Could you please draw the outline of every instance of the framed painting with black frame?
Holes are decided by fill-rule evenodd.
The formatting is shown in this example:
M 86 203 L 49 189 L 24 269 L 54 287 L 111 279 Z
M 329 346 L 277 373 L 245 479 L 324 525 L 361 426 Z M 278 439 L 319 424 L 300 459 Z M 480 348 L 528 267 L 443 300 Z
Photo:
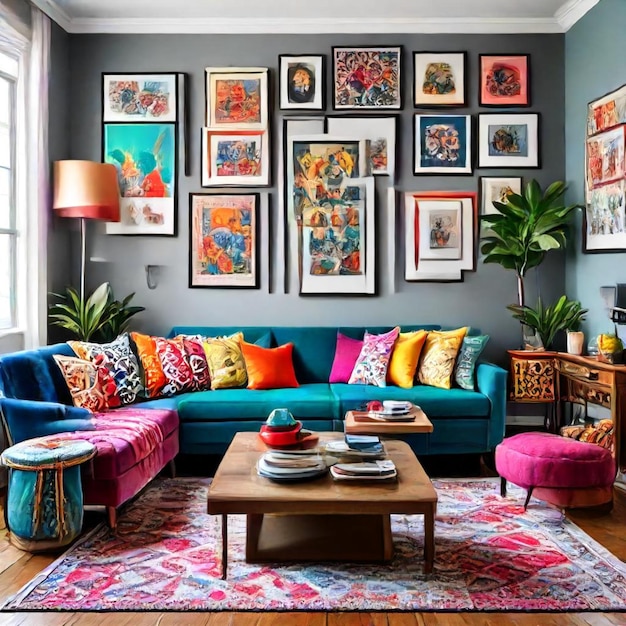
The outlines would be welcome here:
M 467 52 L 438 52 L 418 51 L 413 53 L 413 103 L 415 108 L 465 107 L 467 103 L 467 85 L 466 81 L 467 67 Z
M 284 110 L 314 111 L 325 109 L 325 55 L 301 54 L 303 55 L 279 55 L 279 109 Z
M 261 216 L 261 195 L 257 193 L 193 193 L 189 194 L 189 288 L 243 288 L 260 289 Z
M 485 107 L 527 107 L 531 105 L 531 92 L 530 54 L 479 54 L 479 105 Z
M 480 113 L 478 121 L 478 167 L 499 168 L 540 168 L 540 113 Z

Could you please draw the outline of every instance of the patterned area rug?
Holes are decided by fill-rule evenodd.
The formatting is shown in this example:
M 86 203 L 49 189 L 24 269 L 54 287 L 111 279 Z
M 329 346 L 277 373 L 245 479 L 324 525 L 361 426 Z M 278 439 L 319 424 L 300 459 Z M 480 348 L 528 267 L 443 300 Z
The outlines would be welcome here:
M 436 558 L 433 576 L 423 576 L 423 522 L 421 516 L 392 516 L 395 556 L 390 565 L 323 564 L 253 565 L 244 563 L 245 521 L 242 515 L 229 517 L 229 579 L 221 580 L 221 518 L 205 514 L 208 479 L 189 478 L 158 481 L 121 514 L 117 535 L 100 525 L 6 603 L 2 610 L 66 610 L 73 611 L 130 610 L 240 610 L 529 611 L 626 611 L 626 566 L 554 509 L 534 499 L 524 513 L 522 490 L 511 486 L 507 499 L 500 498 L 498 479 L 449 479 L 433 481 L 440 497 L 436 522 Z

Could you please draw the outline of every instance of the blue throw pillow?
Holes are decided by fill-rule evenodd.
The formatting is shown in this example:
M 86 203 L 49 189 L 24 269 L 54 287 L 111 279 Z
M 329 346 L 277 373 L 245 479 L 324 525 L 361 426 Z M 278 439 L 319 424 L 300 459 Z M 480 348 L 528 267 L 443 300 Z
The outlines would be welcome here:
M 475 387 L 475 377 L 474 375 L 476 363 L 480 355 L 489 339 L 489 335 L 480 335 L 476 336 L 465 336 L 458 356 L 455 368 L 455 381 L 461 388 L 474 391 Z
M 11 445 L 36 437 L 67 432 L 87 430 L 95 430 L 95 425 L 90 412 L 85 409 L 52 402 L 44 402 L 7 398 L 0 398 L 0 411 Z

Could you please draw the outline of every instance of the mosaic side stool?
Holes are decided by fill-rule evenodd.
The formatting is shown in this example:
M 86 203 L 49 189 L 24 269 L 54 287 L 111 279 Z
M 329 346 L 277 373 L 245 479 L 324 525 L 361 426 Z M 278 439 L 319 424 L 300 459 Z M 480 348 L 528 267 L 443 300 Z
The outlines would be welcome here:
M 50 550 L 70 544 L 81 533 L 83 518 L 83 496 L 79 466 L 96 455 L 96 447 L 89 442 L 78 440 L 65 440 L 56 436 L 47 436 L 22 442 L 6 449 L 0 457 L 0 462 L 9 468 L 9 473 L 6 518 L 12 544 L 21 549 L 31 552 Z

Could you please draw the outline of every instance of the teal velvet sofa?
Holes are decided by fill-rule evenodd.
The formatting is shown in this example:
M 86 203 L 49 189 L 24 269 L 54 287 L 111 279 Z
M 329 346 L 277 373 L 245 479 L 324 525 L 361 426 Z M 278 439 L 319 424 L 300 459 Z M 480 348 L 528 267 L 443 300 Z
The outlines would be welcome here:
M 342 431 L 345 413 L 371 400 L 408 400 L 421 406 L 434 425 L 433 433 L 404 436 L 417 454 L 427 455 L 465 453 L 482 453 L 490 451 L 503 439 L 505 428 L 507 371 L 493 364 L 479 361 L 476 371 L 476 391 L 470 391 L 459 388 L 443 389 L 418 384 L 411 389 L 389 386 L 383 388 L 365 385 L 333 384 L 328 383 L 335 352 L 338 331 L 352 338 L 361 339 L 366 331 L 377 334 L 389 331 L 393 327 L 239 327 L 175 326 L 169 336 L 181 334 L 210 336 L 229 335 L 241 330 L 246 341 L 253 342 L 270 333 L 273 347 L 292 342 L 294 367 L 300 387 L 286 389 L 252 390 L 243 388 L 196 392 L 142 403 L 143 407 L 177 407 L 180 424 L 180 452 L 190 454 L 223 454 L 237 431 L 258 431 L 273 408 L 286 407 L 305 427 L 315 431 Z M 401 327 L 402 332 L 424 329 L 438 331 L 441 327 L 433 325 L 407 325 Z

